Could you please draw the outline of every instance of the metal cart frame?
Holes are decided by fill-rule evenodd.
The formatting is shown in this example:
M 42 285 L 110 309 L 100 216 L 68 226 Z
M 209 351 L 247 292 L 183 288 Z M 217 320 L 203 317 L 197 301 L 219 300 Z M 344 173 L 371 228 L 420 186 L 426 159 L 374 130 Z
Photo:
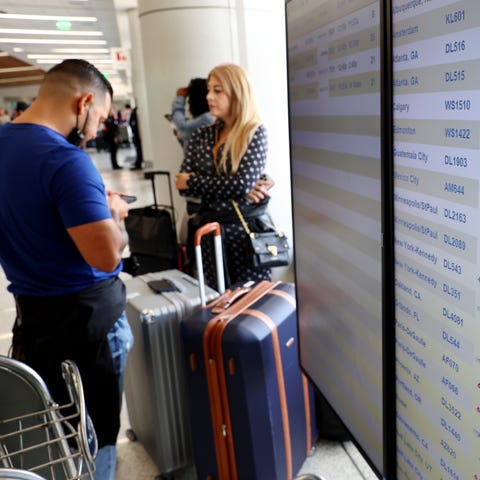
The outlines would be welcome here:
M 83 478 L 92 479 L 95 468 L 94 459 L 97 452 L 97 441 L 94 429 L 85 407 L 83 388 L 80 375 L 76 364 L 69 360 L 62 362 L 62 372 L 71 400 L 68 404 L 60 406 L 54 402 L 43 379 L 31 368 L 22 362 L 0 355 L 0 460 L 0 468 L 27 470 L 49 480 L 74 480 Z

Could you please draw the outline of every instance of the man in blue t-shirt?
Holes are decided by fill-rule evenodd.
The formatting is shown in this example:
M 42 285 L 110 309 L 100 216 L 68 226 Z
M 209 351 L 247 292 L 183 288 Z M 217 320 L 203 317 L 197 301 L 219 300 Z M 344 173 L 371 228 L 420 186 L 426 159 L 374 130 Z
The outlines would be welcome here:
M 127 350 L 133 341 L 125 317 L 125 288 L 118 275 L 122 268 L 121 255 L 129 239 L 121 224 L 128 213 L 128 206 L 119 195 L 106 191 L 101 176 L 86 152 L 80 147 L 95 137 L 100 122 L 106 119 L 111 106 L 113 91 L 111 85 L 94 66 L 82 60 L 66 60 L 47 72 L 35 100 L 21 116 L 0 129 L 0 261 L 9 282 L 8 290 L 16 297 L 17 317 L 14 328 L 14 344 L 20 344 L 24 360 L 43 377 L 54 399 L 60 403 L 68 399 L 60 368 L 61 361 L 68 358 L 76 361 L 82 376 L 86 401 L 99 441 L 95 479 L 113 480 L 116 460 L 115 442 L 119 430 L 122 379 Z

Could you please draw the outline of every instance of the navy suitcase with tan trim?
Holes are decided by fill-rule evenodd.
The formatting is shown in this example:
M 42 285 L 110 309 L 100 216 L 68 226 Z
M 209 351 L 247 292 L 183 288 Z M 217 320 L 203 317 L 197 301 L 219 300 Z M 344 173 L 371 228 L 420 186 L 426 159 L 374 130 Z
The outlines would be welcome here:
M 247 284 L 232 291 L 228 290 L 217 299 L 192 314 L 182 322 L 181 331 L 187 368 L 187 379 L 195 462 L 199 480 L 291 480 L 302 466 L 316 438 L 314 399 L 312 388 L 299 368 L 296 312 L 294 284 L 264 281 L 256 284 Z M 208 224 L 205 231 L 200 231 L 195 241 L 196 249 L 202 235 L 213 228 Z

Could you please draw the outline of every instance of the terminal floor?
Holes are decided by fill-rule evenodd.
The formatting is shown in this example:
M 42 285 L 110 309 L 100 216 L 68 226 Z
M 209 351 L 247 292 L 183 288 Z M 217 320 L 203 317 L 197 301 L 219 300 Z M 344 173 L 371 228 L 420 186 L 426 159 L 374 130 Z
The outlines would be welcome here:
M 317 443 L 314 453 L 306 459 L 300 473 L 307 474 L 314 474 L 325 480 L 372 480 L 377 478 L 351 441 L 342 443 L 322 440 Z M 109 153 L 92 151 L 91 156 L 101 173 L 107 188 L 139 196 L 137 205 L 146 205 L 153 202 L 149 183 L 144 180 L 142 171 L 130 171 L 130 167 L 135 157 L 135 150 L 128 148 L 121 148 L 119 152 L 119 164 L 125 167 L 121 170 L 112 170 L 110 166 Z M 158 473 L 157 469 L 139 442 L 130 442 L 125 433 L 130 426 L 125 401 L 122 416 L 122 424 L 118 444 L 118 451 L 119 455 L 117 472 L 115 480 L 153 480 Z M 15 314 L 14 302 L 12 297 L 6 290 L 7 280 L 0 269 L 0 354 L 6 355 L 10 344 L 11 336 L 11 328 Z M 196 475 L 190 470 L 180 474 L 177 480 L 194 480 Z

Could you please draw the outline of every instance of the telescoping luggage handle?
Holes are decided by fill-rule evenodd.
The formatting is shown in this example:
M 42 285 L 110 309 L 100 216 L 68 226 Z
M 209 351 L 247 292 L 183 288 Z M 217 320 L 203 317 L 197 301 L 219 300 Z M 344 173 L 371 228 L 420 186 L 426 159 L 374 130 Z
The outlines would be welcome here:
M 221 238 L 221 230 L 219 222 L 210 222 L 197 229 L 194 236 L 194 242 L 196 262 L 197 271 L 199 283 L 201 306 L 206 306 L 205 283 L 201 250 L 201 239 L 206 235 L 212 233 L 214 234 L 214 243 L 215 259 L 217 278 L 217 288 L 220 294 L 225 293 L 225 287 L 223 261 L 223 256 Z

